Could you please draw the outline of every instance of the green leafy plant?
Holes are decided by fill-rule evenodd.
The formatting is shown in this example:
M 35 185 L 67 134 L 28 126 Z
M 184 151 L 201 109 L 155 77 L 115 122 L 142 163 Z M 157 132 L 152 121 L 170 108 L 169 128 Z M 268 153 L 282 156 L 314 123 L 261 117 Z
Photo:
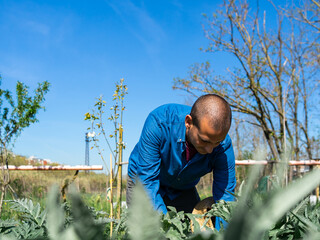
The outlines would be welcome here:
M 63 208 L 60 203 L 60 198 L 57 187 L 54 187 L 49 196 L 48 205 L 49 206 L 48 213 L 48 231 L 50 239 L 104 239 L 102 225 L 95 222 L 90 211 L 84 204 L 79 194 L 77 194 L 74 190 L 70 192 L 71 203 L 71 210 L 72 220 L 70 224 L 66 227 L 64 225 L 64 212 Z
M 308 174 L 304 177 L 290 184 L 285 188 L 280 188 L 276 189 L 263 199 L 257 197 L 253 190 L 254 181 L 257 176 L 258 171 L 256 168 L 251 175 L 244 190 L 244 194 L 240 198 L 227 230 L 225 233 L 224 239 L 263 239 L 263 237 L 267 235 L 267 231 L 273 228 L 276 223 L 288 212 L 292 209 L 314 189 L 320 183 L 320 175 L 319 171 L 314 171 Z
M 47 210 L 41 211 L 39 205 L 25 199 L 9 201 L 12 210 L 19 213 L 17 219 L 0 220 L 0 239 L 7 239 L 69 239 L 108 239 L 111 223 L 115 224 L 112 239 L 196 239 L 200 240 L 209 239 L 246 239 L 250 240 L 263 239 L 319 239 L 320 233 L 320 203 L 310 204 L 307 194 L 320 183 L 320 170 L 315 170 L 285 187 L 277 186 L 267 194 L 263 194 L 255 189 L 254 185 L 257 180 L 259 169 L 255 169 L 244 184 L 241 193 L 236 202 L 217 201 L 213 208 L 202 216 L 208 218 L 218 216 L 229 222 L 228 227 L 219 231 L 208 229 L 202 232 L 199 225 L 195 223 L 193 234 L 190 228 L 190 220 L 194 221 L 200 215 L 188 214 L 178 212 L 173 208 L 165 215 L 156 212 L 153 208 L 151 202 L 142 185 L 138 183 L 133 194 L 132 204 L 128 211 L 123 211 L 120 219 L 107 218 L 105 214 L 88 207 L 84 204 L 79 194 L 74 190 L 70 190 L 68 197 L 72 201 L 61 205 L 61 197 L 57 187 L 52 188 L 48 199 Z
M 12 210 L 18 213 L 19 219 L 17 220 L 8 220 L 1 222 L 0 233 L 4 234 L 8 237 L 14 237 L 14 239 L 33 239 L 38 237 L 47 235 L 47 230 L 45 226 L 46 216 L 46 211 L 42 211 L 39 203 L 35 204 L 30 200 L 26 199 L 16 199 L 18 200 L 5 201 L 10 204 Z
M 91 126 L 86 130 L 91 131 L 91 139 L 94 145 L 91 149 L 96 148 L 97 151 L 105 165 L 107 170 L 107 173 L 110 174 L 110 171 L 106 163 L 106 158 L 103 152 L 105 150 L 100 142 L 103 141 L 107 144 L 107 147 L 115 160 L 117 160 L 119 155 L 119 151 L 121 147 L 125 148 L 124 142 L 119 140 L 119 132 L 122 127 L 124 110 L 125 110 L 124 102 L 124 98 L 127 93 L 127 87 L 124 83 L 124 79 L 121 79 L 119 84 L 116 84 L 116 89 L 113 95 L 113 99 L 114 103 L 112 107 L 110 107 L 111 112 L 110 116 L 107 116 L 109 110 L 107 106 L 107 102 L 103 98 L 103 96 L 98 97 L 93 109 L 85 114 L 85 120 L 90 122 Z M 110 120 L 113 125 L 113 130 L 108 133 L 108 128 L 106 125 L 106 120 Z M 117 165 L 113 163 L 113 172 L 117 172 Z M 110 143 L 110 139 L 114 139 L 114 144 Z M 114 177 L 116 178 L 116 174 Z
M 154 210 L 148 197 L 141 183 L 137 183 L 135 187 L 135 191 L 133 192 L 132 201 L 132 206 L 130 209 L 127 223 L 128 227 L 128 231 L 130 236 L 132 240 L 136 240 L 161 239 L 160 226 L 161 226 L 160 221 L 160 215 Z
M 127 93 L 127 87 L 124 83 L 124 79 L 121 79 L 119 84 L 116 84 L 116 89 L 113 96 L 114 105 L 110 109 L 112 113 L 108 118 L 113 124 L 113 130 L 109 135 L 107 132 L 107 128 L 105 122 L 107 110 L 106 102 L 101 95 L 96 102 L 93 109 L 85 114 L 85 120 L 91 122 L 91 126 L 87 130 L 92 131 L 86 136 L 91 136 L 94 146 L 98 152 L 103 162 L 110 177 L 110 181 L 111 195 L 113 196 L 112 191 L 113 183 L 117 178 L 117 216 L 119 219 L 121 212 L 122 190 L 122 153 L 125 146 L 123 139 L 123 114 L 125 109 L 124 102 L 124 98 Z M 100 140 L 106 142 L 108 148 L 113 157 L 110 162 L 110 170 L 109 170 L 105 160 L 106 158 L 104 155 L 104 150 L 101 145 Z M 114 146 L 110 143 L 109 139 L 114 138 Z M 113 204 L 112 196 L 111 198 L 111 205 L 110 209 L 112 210 Z M 113 215 L 113 211 L 111 211 L 110 215 Z

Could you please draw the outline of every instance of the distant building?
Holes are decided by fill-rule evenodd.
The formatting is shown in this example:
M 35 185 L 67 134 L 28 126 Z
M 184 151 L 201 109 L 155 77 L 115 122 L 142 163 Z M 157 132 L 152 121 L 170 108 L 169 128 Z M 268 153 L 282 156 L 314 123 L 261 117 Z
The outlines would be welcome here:
M 31 156 L 26 160 L 28 160 L 28 164 L 31 165 L 36 164 L 47 165 L 52 163 L 53 162 L 49 159 L 44 159 L 33 156 Z

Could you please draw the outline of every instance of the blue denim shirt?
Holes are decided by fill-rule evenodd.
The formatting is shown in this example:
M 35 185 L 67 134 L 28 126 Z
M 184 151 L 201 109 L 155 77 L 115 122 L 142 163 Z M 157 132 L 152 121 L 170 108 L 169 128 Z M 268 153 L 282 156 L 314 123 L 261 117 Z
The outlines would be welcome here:
M 166 206 L 163 200 L 163 196 L 166 195 L 172 200 L 179 195 L 179 190 L 189 189 L 195 186 L 199 181 L 201 176 L 213 171 L 214 180 L 212 187 L 212 193 L 215 201 L 222 199 L 226 201 L 233 201 L 234 197 L 228 192 L 233 192 L 236 185 L 235 170 L 235 159 L 231 140 L 229 134 L 210 154 L 202 155 L 198 153 L 187 163 L 185 157 L 186 141 L 185 136 L 186 132 L 185 121 L 185 116 L 191 113 L 191 106 L 176 104 L 167 104 L 159 107 L 150 113 L 145 122 L 139 141 L 136 145 L 129 158 L 128 176 L 134 180 L 136 175 L 144 185 L 156 209 L 165 213 L 167 212 Z M 219 230 L 221 219 L 216 218 L 215 228 Z

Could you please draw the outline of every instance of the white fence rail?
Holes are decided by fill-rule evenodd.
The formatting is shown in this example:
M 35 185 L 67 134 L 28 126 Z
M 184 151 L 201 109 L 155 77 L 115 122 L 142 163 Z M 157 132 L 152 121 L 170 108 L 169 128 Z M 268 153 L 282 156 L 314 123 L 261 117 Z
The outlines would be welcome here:
M 94 165 L 90 166 L 82 165 L 71 166 L 67 165 L 51 166 L 46 165 L 44 166 L 40 166 L 24 165 L 18 166 L 10 165 L 9 164 L 8 169 L 5 165 L 4 169 L 15 170 L 24 170 L 22 171 L 34 170 L 38 171 L 45 170 L 51 170 L 49 171 L 56 170 L 98 170 L 103 170 L 103 166 L 101 165 Z M 2 170 L 2 167 L 0 167 L 0 170 Z

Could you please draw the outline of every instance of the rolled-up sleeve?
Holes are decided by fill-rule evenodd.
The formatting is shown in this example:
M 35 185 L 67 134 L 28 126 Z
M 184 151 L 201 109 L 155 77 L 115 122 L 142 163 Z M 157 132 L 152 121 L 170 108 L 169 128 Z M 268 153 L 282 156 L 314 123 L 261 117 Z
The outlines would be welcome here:
M 160 127 L 154 116 L 151 113 L 146 120 L 141 135 L 140 139 L 138 143 L 138 152 L 136 161 L 137 171 L 137 175 L 140 181 L 142 182 L 146 189 L 156 210 L 163 212 L 165 214 L 167 211 L 166 206 L 159 192 L 160 186 L 160 182 L 159 178 L 161 161 L 160 155 L 160 151 L 161 141 L 162 135 Z
M 230 193 L 233 193 L 236 185 L 235 168 L 235 160 L 233 148 L 231 140 L 228 134 L 223 144 L 219 148 L 218 152 L 214 159 L 213 174 L 213 178 L 214 178 L 212 190 L 213 194 L 214 201 L 222 200 L 229 201 L 234 201 L 234 196 Z M 215 224 L 215 227 L 218 231 L 220 228 L 220 222 L 222 222 L 225 228 L 228 224 L 223 220 L 217 216 Z

